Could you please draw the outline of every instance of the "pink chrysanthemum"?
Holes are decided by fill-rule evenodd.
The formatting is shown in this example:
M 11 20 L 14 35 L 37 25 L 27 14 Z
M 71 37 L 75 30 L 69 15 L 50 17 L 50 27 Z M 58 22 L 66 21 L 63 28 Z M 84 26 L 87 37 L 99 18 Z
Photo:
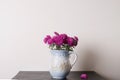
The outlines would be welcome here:
M 56 32 L 54 32 L 55 36 L 51 37 L 52 36 L 48 35 L 44 38 L 44 43 L 47 43 L 51 48 L 52 49 L 58 49 L 58 48 L 62 50 L 73 50 L 74 47 L 77 46 L 78 42 L 78 37 L 74 36 L 75 37 L 71 37 L 66 34 L 60 34 Z M 56 47 L 55 48 L 55 46 L 56 46 Z

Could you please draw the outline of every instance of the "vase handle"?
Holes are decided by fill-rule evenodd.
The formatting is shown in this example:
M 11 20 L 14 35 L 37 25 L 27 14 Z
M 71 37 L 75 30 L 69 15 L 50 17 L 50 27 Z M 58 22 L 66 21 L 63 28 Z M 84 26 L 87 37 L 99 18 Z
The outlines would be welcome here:
M 75 57 L 74 58 L 72 65 L 71 63 L 71 69 L 73 66 L 76 62 L 78 57 L 76 53 L 73 53 Z

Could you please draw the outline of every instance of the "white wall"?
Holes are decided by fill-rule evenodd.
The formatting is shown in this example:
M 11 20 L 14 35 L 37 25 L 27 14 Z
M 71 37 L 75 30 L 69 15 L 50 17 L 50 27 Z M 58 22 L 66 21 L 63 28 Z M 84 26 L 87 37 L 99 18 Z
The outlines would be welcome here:
M 94 70 L 103 76 L 112 80 L 120 80 L 120 48 L 120 0 L 0 0 L 0 78 L 12 78 L 18 71 L 23 70 L 37 70 L 39 71 L 44 70 L 48 70 L 49 58 L 50 54 L 49 51 L 48 46 L 43 43 L 43 39 L 45 35 L 49 34 L 53 35 L 53 32 L 56 31 L 62 33 L 66 33 L 72 36 L 76 35 L 77 36 L 78 36 L 80 40 L 78 45 L 75 50 L 75 51 L 79 56 L 79 58 L 72 70 Z

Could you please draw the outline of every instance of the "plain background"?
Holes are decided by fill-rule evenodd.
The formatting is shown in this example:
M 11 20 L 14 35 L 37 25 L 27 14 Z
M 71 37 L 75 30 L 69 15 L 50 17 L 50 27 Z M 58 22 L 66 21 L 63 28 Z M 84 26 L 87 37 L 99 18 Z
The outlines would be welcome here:
M 53 35 L 53 32 L 56 31 L 60 33 L 65 33 L 71 36 L 75 35 L 79 37 L 79 43 L 77 47 L 75 48 L 74 52 L 78 54 L 78 58 L 77 62 L 73 68 L 72 70 L 74 71 L 89 70 L 93 70 L 97 72 L 102 76 L 109 79 L 114 80 L 120 80 L 120 45 L 120 0 L 0 0 L 0 78 L 12 78 L 17 72 L 22 70 L 35 71 L 46 71 L 50 69 L 48 68 L 49 64 L 50 54 L 48 46 L 43 43 L 43 38 L 48 34 Z

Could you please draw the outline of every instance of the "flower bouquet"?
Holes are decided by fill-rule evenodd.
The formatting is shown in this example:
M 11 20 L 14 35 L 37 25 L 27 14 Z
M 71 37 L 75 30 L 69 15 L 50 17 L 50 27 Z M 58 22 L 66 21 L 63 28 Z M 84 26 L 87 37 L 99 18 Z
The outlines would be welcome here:
M 75 37 L 71 37 L 66 34 L 60 34 L 56 32 L 54 32 L 55 36 L 51 37 L 52 36 L 48 35 L 44 38 L 44 42 L 50 46 L 48 47 L 52 50 L 62 50 L 73 51 L 74 47 L 77 46 L 78 42 L 78 37 L 74 36 Z
M 75 57 L 75 58 L 71 64 L 70 63 L 69 59 L 70 51 L 74 51 L 73 50 L 78 43 L 78 37 L 74 36 L 75 37 L 71 37 L 66 34 L 60 34 L 56 32 L 53 33 L 56 35 L 52 36 L 48 35 L 44 38 L 44 42 L 49 45 L 49 47 L 51 50 L 51 54 L 52 56 L 50 64 L 50 73 L 52 77 L 53 78 L 58 79 L 62 79 L 66 77 L 69 73 L 72 67 L 75 63 L 77 58 L 77 55 L 75 54 L 74 53 Z

